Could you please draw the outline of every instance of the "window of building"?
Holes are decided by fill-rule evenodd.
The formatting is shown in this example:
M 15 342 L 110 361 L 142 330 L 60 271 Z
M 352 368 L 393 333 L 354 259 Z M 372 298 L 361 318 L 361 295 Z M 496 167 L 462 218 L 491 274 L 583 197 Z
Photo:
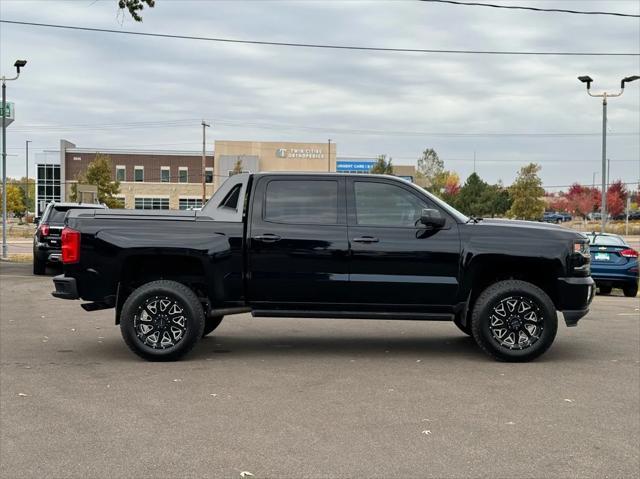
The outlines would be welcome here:
M 120 195 L 116 196 L 114 196 L 114 201 L 115 199 L 116 203 L 114 207 L 117 208 L 124 209 L 125 207 L 125 197 Z
M 202 202 L 201 198 L 179 198 L 179 209 L 182 210 L 187 210 L 195 208 L 201 208 L 202 206 Z
M 401 187 L 384 183 L 355 181 L 355 196 L 356 218 L 358 225 L 390 226 L 397 226 L 414 227 L 417 220 L 421 217 L 422 209 L 428 207 L 418 197 Z
M 188 168 L 186 167 L 179 167 L 179 182 L 182 183 L 188 183 Z
M 170 182 L 170 167 L 166 166 L 168 167 L 161 167 L 161 176 L 160 181 L 163 182 Z
M 36 216 L 40 216 L 46 207 L 51 201 L 60 202 L 61 198 L 60 173 L 60 165 L 56 164 L 38 164 L 36 171 L 36 199 L 35 208 Z
M 126 167 L 122 165 L 117 165 L 116 168 L 116 180 L 120 182 L 126 181 Z
M 336 224 L 338 217 L 338 181 L 323 181 L 273 180 L 268 183 L 265 200 L 264 220 L 284 223 L 315 224 Z
M 150 210 L 169 210 L 169 197 L 135 197 L 135 209 Z
M 208 183 L 213 183 L 213 168 L 207 167 L 205 170 L 205 182 Z
M 134 173 L 134 181 L 137 182 L 143 182 L 144 180 L 144 167 L 142 166 L 135 166 Z

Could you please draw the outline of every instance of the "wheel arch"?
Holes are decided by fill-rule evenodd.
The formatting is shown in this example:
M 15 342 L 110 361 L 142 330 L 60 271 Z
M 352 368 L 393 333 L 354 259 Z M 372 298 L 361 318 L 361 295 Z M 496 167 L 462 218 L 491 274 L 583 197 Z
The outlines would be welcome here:
M 540 288 L 548 295 L 557 309 L 559 302 L 556 283 L 557 278 L 562 277 L 563 267 L 559 261 L 550 258 L 520 257 L 497 254 L 476 255 L 469 264 L 464 278 L 462 290 L 467 300 L 467 306 L 459 321 L 464 325 L 468 325 L 473 311 L 473 307 L 480 294 L 490 285 L 503 280 L 513 279 L 528 282 Z

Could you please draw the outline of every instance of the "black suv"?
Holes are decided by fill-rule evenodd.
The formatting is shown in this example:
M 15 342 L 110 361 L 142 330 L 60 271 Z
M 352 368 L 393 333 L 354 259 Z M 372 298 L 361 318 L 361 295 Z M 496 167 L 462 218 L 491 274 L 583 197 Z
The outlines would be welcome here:
M 48 263 L 57 263 L 61 262 L 61 233 L 64 226 L 64 222 L 67 211 L 71 209 L 103 209 L 107 207 L 101 204 L 79 203 L 55 203 L 53 202 L 48 204 L 41 218 L 37 229 L 34 235 L 33 250 L 33 274 L 37 275 L 41 275 L 45 273 L 45 268 Z

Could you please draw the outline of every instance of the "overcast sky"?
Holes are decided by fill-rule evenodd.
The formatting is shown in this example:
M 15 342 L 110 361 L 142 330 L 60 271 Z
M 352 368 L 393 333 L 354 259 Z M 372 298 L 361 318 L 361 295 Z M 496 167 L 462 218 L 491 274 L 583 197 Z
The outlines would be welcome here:
M 412 164 L 424 148 L 434 147 L 448 168 L 457 171 L 463 180 L 473 171 L 474 150 L 477 171 L 486 181 L 511 183 L 519 167 L 531 161 L 541 163 L 544 185 L 566 185 L 575 181 L 590 183 L 601 163 L 601 100 L 589 97 L 575 77 L 587 73 L 595 79 L 593 90 L 617 91 L 621 77 L 640 73 L 640 57 L 578 57 L 462 55 L 370 52 L 231 44 L 74 31 L 0 24 L 0 70 L 12 77 L 14 60 L 22 57 L 29 62 L 18 81 L 8 83 L 8 100 L 16 103 L 16 120 L 8 129 L 8 175 L 24 175 L 24 140 L 31 139 L 33 152 L 57 148 L 61 137 L 83 147 L 200 150 L 202 117 L 214 124 L 208 131 L 209 148 L 215 139 L 327 142 L 328 137 L 338 144 L 338 157 L 390 155 L 396 164 Z M 269 41 L 409 48 L 551 51 L 640 52 L 640 19 L 632 18 L 543 13 L 407 1 L 217 1 L 157 0 L 155 9 L 145 9 L 143 24 L 118 14 L 117 0 L 32 1 L 28 0 L 0 0 L 1 19 L 152 32 Z M 623 96 L 609 101 L 608 155 L 611 159 L 611 178 L 636 183 L 640 175 L 640 81 L 629 85 Z M 577 1 L 511 0 L 497 3 L 640 14 L 639 0 Z M 587 136 L 513 136 L 519 134 L 591 134 Z

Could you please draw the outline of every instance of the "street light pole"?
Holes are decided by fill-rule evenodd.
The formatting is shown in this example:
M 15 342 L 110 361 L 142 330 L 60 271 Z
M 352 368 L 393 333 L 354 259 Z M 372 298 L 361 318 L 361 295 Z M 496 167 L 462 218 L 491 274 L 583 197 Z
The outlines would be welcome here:
M 27 205 L 25 205 L 28 211 L 29 189 L 29 172 L 28 174 L 29 168 L 28 169 L 29 163 L 29 144 L 32 140 L 26 140 L 25 143 L 26 148 L 25 155 L 25 179 L 26 183 L 25 188 L 25 197 L 27 201 Z
M 328 170 L 326 171 L 330 172 L 331 170 L 331 139 L 328 139 Z
M 15 77 L 9 78 L 2 76 L 1 80 L 2 84 L 2 185 L 3 189 L 2 196 L 2 259 L 8 259 L 8 247 L 6 235 L 7 225 L 7 196 L 6 147 L 6 130 L 7 124 L 6 120 L 7 114 L 6 89 L 6 81 L 10 81 L 17 80 L 20 75 L 20 69 L 25 66 L 27 62 L 24 60 L 18 60 L 13 64 L 16 68 L 17 72 Z
M 202 186 L 202 206 L 204 206 L 206 199 L 206 128 L 211 126 L 203 120 L 201 124 L 202 126 Z
M 607 219 L 607 210 L 606 199 L 607 193 L 606 189 L 607 185 L 607 178 L 606 139 L 607 111 L 607 99 L 620 96 L 624 93 L 625 83 L 631 82 L 640 79 L 639 75 L 625 77 L 621 81 L 620 91 L 616 93 L 610 93 L 604 92 L 595 94 L 590 91 L 590 86 L 593 80 L 590 76 L 581 76 L 577 78 L 582 82 L 586 84 L 587 92 L 589 96 L 603 98 L 602 105 L 602 168 L 601 219 L 601 232 L 604 233 Z

